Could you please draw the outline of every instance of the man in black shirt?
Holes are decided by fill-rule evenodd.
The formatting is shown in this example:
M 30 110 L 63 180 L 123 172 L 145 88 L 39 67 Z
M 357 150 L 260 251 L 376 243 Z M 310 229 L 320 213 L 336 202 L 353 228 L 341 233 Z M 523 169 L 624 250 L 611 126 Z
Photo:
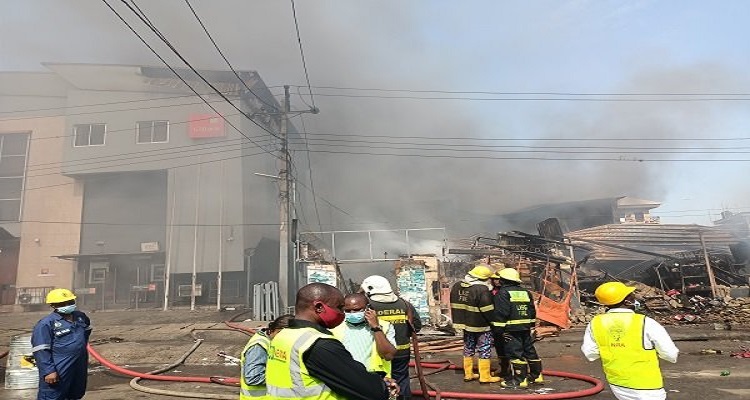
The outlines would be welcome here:
M 413 305 L 398 296 L 394 293 L 388 280 L 383 276 L 373 275 L 364 279 L 361 286 L 362 291 L 367 295 L 370 301 L 370 306 L 378 313 L 378 318 L 388 321 L 394 326 L 397 352 L 392 361 L 392 377 L 397 381 L 400 388 L 399 399 L 411 399 L 411 394 L 409 373 L 410 349 L 410 341 L 412 332 L 418 332 L 421 328 L 421 322 L 420 317 Z
M 270 398 L 300 398 L 300 393 L 304 393 L 306 398 L 325 397 L 339 399 L 386 400 L 393 393 L 398 393 L 398 387 L 393 380 L 368 372 L 362 364 L 354 360 L 350 354 L 328 329 L 336 326 L 344 320 L 343 308 L 344 304 L 342 292 L 332 286 L 320 283 L 313 283 L 303 287 L 298 291 L 295 307 L 295 318 L 289 322 L 289 327 L 278 333 L 270 343 L 266 381 Z M 295 362 L 301 353 L 304 368 Z

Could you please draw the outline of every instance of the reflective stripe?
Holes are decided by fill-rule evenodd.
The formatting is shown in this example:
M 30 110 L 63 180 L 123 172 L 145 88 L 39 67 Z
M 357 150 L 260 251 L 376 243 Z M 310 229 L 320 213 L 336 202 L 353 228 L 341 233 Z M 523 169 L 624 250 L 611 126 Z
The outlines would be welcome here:
M 508 292 L 510 296 L 510 301 L 513 302 L 522 302 L 527 303 L 531 301 L 530 296 L 529 298 L 528 292 L 524 291 L 508 291 Z
M 384 316 L 378 315 L 378 318 L 382 319 L 386 321 L 405 321 L 407 320 L 407 316 L 405 315 L 406 314 L 402 315 Z
M 266 389 L 262 389 L 252 390 L 244 388 L 241 388 L 241 392 L 243 396 L 254 397 L 261 397 L 266 396 L 267 392 Z
M 519 319 L 517 320 L 511 320 L 506 322 L 507 325 L 515 325 L 524 324 L 535 323 L 535 320 L 533 319 Z
M 490 304 L 491 305 L 484 306 L 479 308 L 480 313 L 481 312 L 485 312 L 494 310 L 494 305 Z
M 492 304 L 481 307 L 472 306 L 464 304 L 456 303 L 451 303 L 450 307 L 456 309 L 460 309 L 472 312 L 485 312 L 494 310 L 494 305 L 492 305 Z
M 394 347 L 398 350 L 410 349 L 410 344 L 406 344 L 402 345 L 398 345 Z
M 504 322 L 498 322 L 494 321 L 490 323 L 492 324 L 490 325 L 500 327 L 505 327 L 506 325 L 506 323 Z
M 322 381 L 320 384 L 312 386 L 305 386 L 302 375 L 302 367 L 301 363 L 302 359 L 300 351 L 310 340 L 319 335 L 315 333 L 307 331 L 302 334 L 295 342 L 292 347 L 291 353 L 289 359 L 289 370 L 293 388 L 283 388 L 271 385 L 266 381 L 268 394 L 274 397 L 290 398 L 309 397 L 319 396 L 326 392 L 330 392 L 330 390 Z
M 33 347 L 32 350 L 31 348 L 32 353 L 40 350 L 46 350 L 51 349 L 51 345 L 49 344 L 44 344 Z
M 490 327 L 489 326 L 483 327 L 478 327 L 466 326 L 462 329 L 469 332 L 477 332 L 477 333 L 490 331 Z

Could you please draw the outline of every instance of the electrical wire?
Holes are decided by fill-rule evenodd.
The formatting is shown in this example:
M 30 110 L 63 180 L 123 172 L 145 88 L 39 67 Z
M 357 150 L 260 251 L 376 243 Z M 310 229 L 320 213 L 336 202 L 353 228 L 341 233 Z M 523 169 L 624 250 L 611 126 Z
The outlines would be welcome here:
M 238 132 L 252 143 L 255 142 L 225 117 L 202 96 L 147 42 L 124 18 L 120 13 L 109 4 L 107 0 L 102 0 L 105 5 L 125 24 L 152 53 L 181 81 L 208 106 Z M 201 75 L 172 47 L 167 40 L 163 40 L 183 62 L 213 90 L 240 112 L 244 114 L 244 112 L 238 108 L 230 101 Z M 139 15 L 137 11 L 129 4 L 125 0 L 121 0 L 131 11 L 158 36 L 162 39 L 163 35 L 145 19 Z M 273 135 L 274 134 L 251 118 L 247 118 L 252 122 Z M 256 144 L 261 149 L 277 158 L 278 156 Z
M 267 102 L 261 97 L 253 91 L 241 77 L 229 61 L 214 39 L 194 8 L 189 1 L 190 0 L 185 0 L 186 5 L 188 6 L 190 10 L 217 51 L 223 59 L 227 65 L 236 77 L 245 87 L 248 91 L 262 103 L 270 107 L 274 112 L 278 112 L 278 108 L 274 105 Z
M 313 109 L 315 109 L 315 100 L 313 94 L 308 71 L 307 67 L 300 33 L 295 4 L 294 0 L 291 0 L 291 6 L 296 33 L 297 40 L 299 45 L 300 54 L 306 80 L 307 86 L 308 87 Z
M 307 159 L 309 177 L 311 190 L 312 194 L 315 213 L 318 225 L 321 226 L 321 220 L 319 212 L 315 190 L 313 175 L 313 170 L 311 164 L 311 160 L 309 151 L 304 153 Z M 309 150 L 308 144 L 308 138 L 307 131 L 304 120 L 304 116 L 300 115 L 300 120 L 301 122 L 305 145 L 306 150 Z
M 208 86 L 228 104 L 246 117 L 251 122 L 276 138 L 281 139 L 281 137 L 277 135 L 269 129 L 257 122 L 243 110 L 238 107 L 202 75 L 172 44 L 150 20 L 146 15 L 144 11 L 139 8 L 135 0 L 129 0 L 133 7 L 125 0 L 120 1 L 127 6 L 153 33 L 159 37 L 166 46 L 202 81 Z M 243 132 L 237 129 L 239 133 L 244 134 Z M 176 71 L 172 70 L 177 76 Z M 183 83 L 187 84 L 184 80 Z

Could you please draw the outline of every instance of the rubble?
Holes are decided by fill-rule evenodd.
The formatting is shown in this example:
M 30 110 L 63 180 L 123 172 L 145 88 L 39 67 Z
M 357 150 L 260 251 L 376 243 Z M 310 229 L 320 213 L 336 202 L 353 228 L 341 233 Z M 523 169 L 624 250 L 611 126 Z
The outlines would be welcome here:
M 743 297 L 733 298 L 729 296 L 731 288 L 724 286 L 718 286 L 717 290 L 722 296 L 713 298 L 696 295 L 688 296 L 675 289 L 665 292 L 658 288 L 648 286 L 638 282 L 626 282 L 625 284 L 637 287 L 636 296 L 643 306 L 642 312 L 664 325 L 705 324 L 713 324 L 714 330 L 730 330 L 750 325 L 750 297 Z M 571 323 L 576 324 L 584 324 L 590 322 L 594 315 L 605 312 L 605 308 L 593 302 L 589 301 L 571 315 Z

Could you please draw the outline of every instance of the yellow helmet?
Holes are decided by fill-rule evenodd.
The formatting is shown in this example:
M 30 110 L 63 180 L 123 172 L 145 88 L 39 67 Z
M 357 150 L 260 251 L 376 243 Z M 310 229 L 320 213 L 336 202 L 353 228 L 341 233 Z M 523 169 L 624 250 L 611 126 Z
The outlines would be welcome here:
M 621 303 L 624 299 L 636 289 L 635 287 L 630 287 L 620 282 L 606 282 L 595 289 L 595 297 L 597 298 L 598 302 L 604 305 L 613 305 Z
M 511 281 L 517 282 L 521 282 L 520 274 L 516 269 L 512 268 L 503 268 L 495 273 L 496 278 Z
M 471 269 L 468 273 L 470 275 L 481 280 L 485 280 L 490 278 L 493 273 L 491 269 L 485 264 L 480 264 Z
M 77 299 L 73 292 L 67 289 L 61 288 L 51 290 L 46 297 L 46 304 L 54 304 L 63 303 L 72 300 Z

